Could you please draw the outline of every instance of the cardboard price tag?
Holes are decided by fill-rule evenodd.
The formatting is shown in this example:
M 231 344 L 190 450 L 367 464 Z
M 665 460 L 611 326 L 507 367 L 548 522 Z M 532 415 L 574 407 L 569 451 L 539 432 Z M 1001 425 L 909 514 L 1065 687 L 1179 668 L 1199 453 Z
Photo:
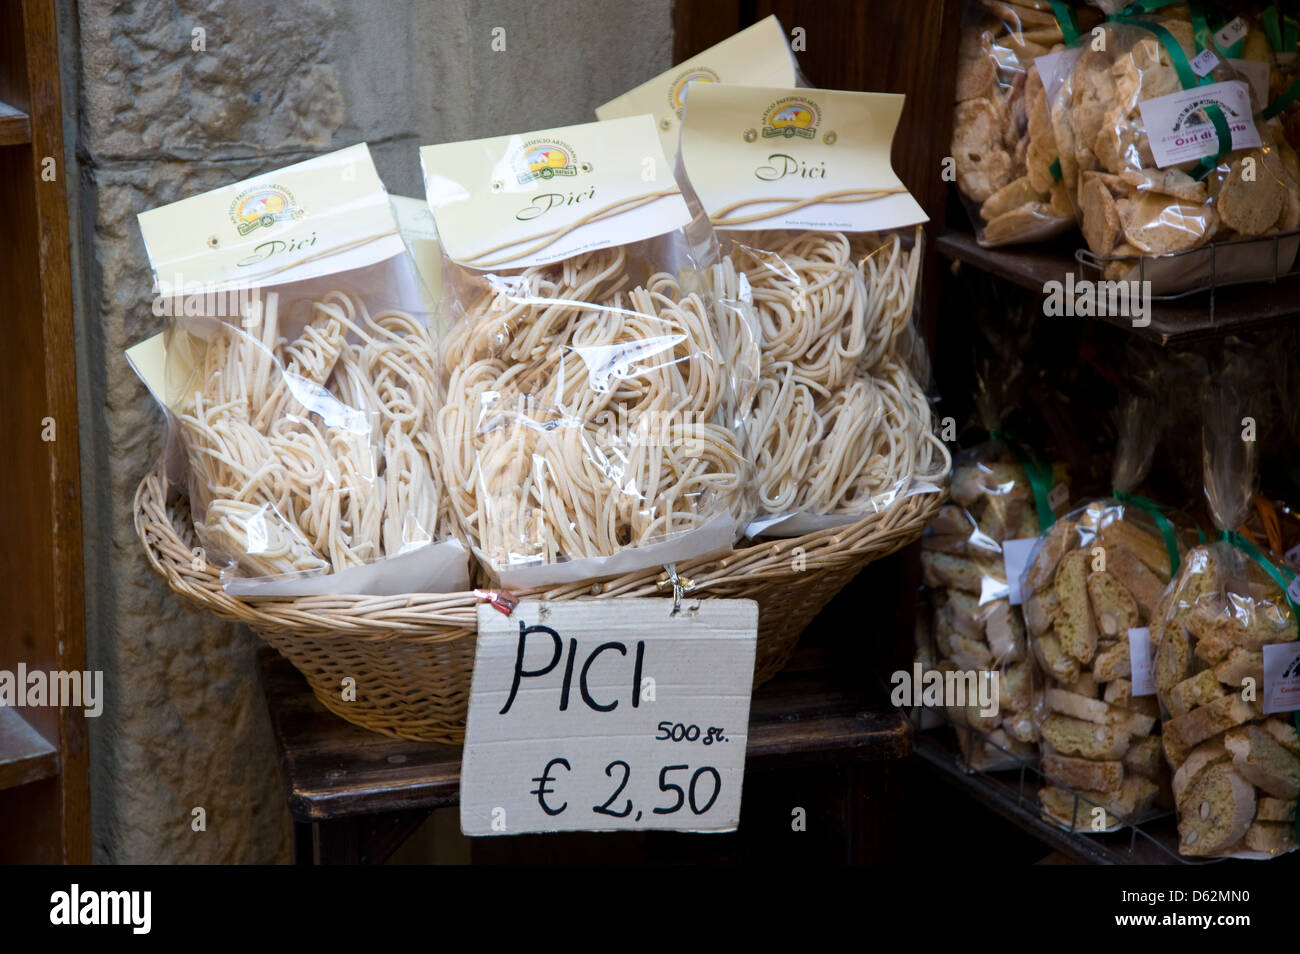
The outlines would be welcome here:
M 675 615 L 671 599 L 613 599 L 584 601 L 522 601 L 508 617 L 489 605 L 478 606 L 478 640 L 461 774 L 461 829 L 468 836 L 583 830 L 648 829 L 728 832 L 738 826 L 758 620 L 757 604 L 750 600 L 685 600 Z

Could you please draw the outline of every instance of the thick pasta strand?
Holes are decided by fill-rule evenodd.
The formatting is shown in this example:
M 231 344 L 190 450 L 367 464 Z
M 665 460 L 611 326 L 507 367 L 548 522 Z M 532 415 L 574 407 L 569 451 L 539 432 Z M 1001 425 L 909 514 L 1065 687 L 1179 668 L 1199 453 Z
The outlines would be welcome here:
M 244 575 L 273 576 L 302 571 L 335 571 L 366 564 L 443 537 L 450 513 L 439 482 L 439 457 L 432 434 L 436 404 L 434 350 L 425 327 L 408 313 L 387 310 L 372 317 L 361 300 L 337 290 L 305 304 L 311 311 L 301 334 L 289 343 L 280 337 L 282 326 L 278 295 L 268 294 L 259 328 L 244 330 L 229 324 L 218 325 L 208 342 L 194 383 L 176 410 L 188 462 L 197 533 L 206 547 L 237 564 Z
M 491 564 L 501 567 L 607 556 L 701 526 L 716 514 L 739 511 L 744 461 L 737 437 L 730 428 L 727 353 L 714 326 L 715 316 L 698 294 L 684 294 L 673 277 L 659 272 L 633 285 L 626 248 L 614 248 L 574 256 L 561 263 L 531 267 L 514 276 L 484 275 L 468 279 L 483 286 L 445 340 L 441 355 L 449 386 L 437 423 L 449 499 L 465 530 Z

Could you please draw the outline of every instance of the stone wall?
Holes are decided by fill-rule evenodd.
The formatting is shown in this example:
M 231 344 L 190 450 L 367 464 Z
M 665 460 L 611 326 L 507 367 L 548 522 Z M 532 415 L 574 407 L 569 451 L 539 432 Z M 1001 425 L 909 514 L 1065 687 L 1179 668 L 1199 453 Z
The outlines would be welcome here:
M 135 217 L 143 210 L 362 140 L 370 141 L 382 177 L 394 193 L 422 196 L 416 145 L 589 121 L 594 106 L 670 66 L 671 0 L 620 3 L 445 0 L 144 0 L 59 0 L 77 317 L 87 588 L 87 635 L 91 668 L 105 670 L 107 708 L 91 729 L 93 854 L 97 862 L 272 862 L 290 859 L 290 828 L 268 723 L 254 667 L 255 640 L 248 632 L 184 607 L 147 567 L 131 524 L 135 485 L 158 457 L 164 419 L 122 357 L 125 348 L 160 329 L 150 307 L 151 280 Z M 191 828 L 196 806 L 206 810 L 206 832 Z M 492 51 L 493 30 L 503 27 L 506 50 Z

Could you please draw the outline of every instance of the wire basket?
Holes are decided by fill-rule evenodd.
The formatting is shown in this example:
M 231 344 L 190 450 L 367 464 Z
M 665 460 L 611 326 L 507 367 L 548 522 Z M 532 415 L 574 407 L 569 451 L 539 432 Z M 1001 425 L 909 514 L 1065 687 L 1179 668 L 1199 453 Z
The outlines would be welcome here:
M 305 676 L 323 706 L 350 722 L 393 737 L 458 744 L 463 741 L 476 643 L 476 596 L 471 592 L 385 596 L 324 596 L 248 599 L 224 593 L 217 568 L 194 556 L 198 545 L 185 495 L 154 471 L 141 482 L 135 498 L 135 526 L 150 563 L 174 591 L 193 604 L 224 619 L 246 624 L 292 663 Z M 912 494 L 884 511 L 844 527 L 743 547 L 724 556 L 677 563 L 678 576 L 692 580 L 691 596 L 754 600 L 760 605 L 754 686 L 772 678 L 789 660 L 805 627 L 862 567 L 916 540 L 947 497 L 944 492 Z M 663 596 L 671 584 L 668 572 L 654 567 L 600 581 L 520 591 L 514 595 L 554 600 L 619 596 L 636 597 Z M 344 701 L 344 678 L 354 679 L 355 700 Z

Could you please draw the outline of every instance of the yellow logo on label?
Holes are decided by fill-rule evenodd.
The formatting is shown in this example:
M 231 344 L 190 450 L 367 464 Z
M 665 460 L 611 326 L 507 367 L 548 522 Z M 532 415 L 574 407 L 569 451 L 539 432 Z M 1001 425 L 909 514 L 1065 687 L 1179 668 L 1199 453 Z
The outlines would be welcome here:
M 778 101 L 770 106 L 765 113 L 761 135 L 765 138 L 782 137 L 790 140 L 796 136 L 810 140 L 814 138 L 820 118 L 818 107 L 809 100 L 791 97 Z
M 262 227 L 269 227 L 279 221 L 288 221 L 302 218 L 305 212 L 297 207 L 289 190 L 279 185 L 253 187 L 237 196 L 231 206 L 230 215 L 240 235 L 246 235 Z
M 526 144 L 517 154 L 513 163 L 517 179 L 521 185 L 537 180 L 549 180 L 558 176 L 570 177 L 590 171 L 590 165 L 586 163 L 578 163 L 572 148 L 566 144 L 552 140 L 537 140 Z
M 687 88 L 690 83 L 694 81 L 719 83 L 720 79 L 717 73 L 709 69 L 700 67 L 689 70 L 683 73 L 675 79 L 670 88 L 669 103 L 679 119 L 683 116 L 688 92 Z

